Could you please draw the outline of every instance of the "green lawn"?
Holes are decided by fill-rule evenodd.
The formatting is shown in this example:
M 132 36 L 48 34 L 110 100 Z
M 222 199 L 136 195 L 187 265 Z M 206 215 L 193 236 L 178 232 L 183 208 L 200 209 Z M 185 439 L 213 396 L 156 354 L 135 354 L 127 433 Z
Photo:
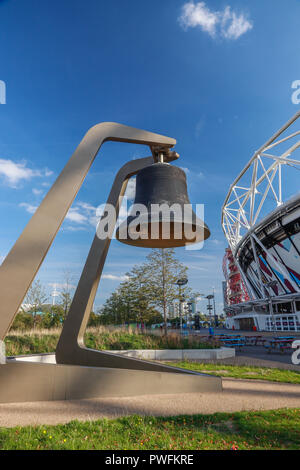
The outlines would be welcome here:
M 171 417 L 147 417 L 133 416 L 120 418 L 112 420 L 103 419 L 92 422 L 84 422 L 72 421 L 66 425 L 6 428 L 0 428 L 0 450 L 15 449 L 102 449 L 111 450 L 115 449 L 138 450 L 144 449 L 153 450 L 199 450 L 205 449 L 216 450 L 284 449 L 300 449 L 300 408 L 255 412 L 217 413 L 213 415 L 202 415 Z
M 300 384 L 300 371 L 296 371 L 273 368 L 257 367 L 235 366 L 224 364 L 208 364 L 186 361 L 169 363 L 168 364 L 173 366 L 196 371 L 208 373 L 224 377 L 229 377 L 241 379 L 257 379 L 276 382 L 282 382 L 296 384 Z

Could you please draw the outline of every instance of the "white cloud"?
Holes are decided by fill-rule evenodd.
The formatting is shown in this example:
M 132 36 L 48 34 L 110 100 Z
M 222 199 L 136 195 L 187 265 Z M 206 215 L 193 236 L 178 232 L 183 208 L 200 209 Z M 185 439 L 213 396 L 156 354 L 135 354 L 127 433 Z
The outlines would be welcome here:
M 48 285 L 52 287 L 54 289 L 75 289 L 76 285 L 75 285 L 68 283 L 48 283 Z
M 98 209 L 96 207 L 91 205 L 91 204 L 85 202 L 79 201 L 78 200 L 77 205 L 80 207 L 85 210 L 89 212 L 94 212 Z
M 213 244 L 218 246 L 220 245 L 224 245 L 224 242 L 216 239 L 210 239 L 208 240 L 210 243 L 214 243 Z
M 110 274 L 103 274 L 102 277 L 103 279 L 107 279 L 115 281 L 123 281 L 128 279 L 128 276 L 124 275 L 123 276 Z
M 238 16 L 234 11 L 231 11 L 231 7 L 227 6 L 224 11 L 222 18 L 221 30 L 224 37 L 228 39 L 237 39 L 244 34 L 253 27 L 252 23 L 246 19 L 244 15 L 242 14 Z
M 253 25 L 251 21 L 249 21 L 243 13 L 239 14 L 239 15 L 228 6 L 222 11 L 214 11 L 209 9 L 204 2 L 193 3 L 195 1 L 189 1 L 183 5 L 180 17 L 179 18 L 179 22 L 182 28 L 186 30 L 190 28 L 199 27 L 205 32 L 206 32 L 212 37 L 220 36 L 224 38 L 233 40 L 237 39 L 248 31 L 252 29 Z
M 202 31 L 208 32 L 211 36 L 215 36 L 217 23 L 219 22 L 219 13 L 210 11 L 206 6 L 204 2 L 199 2 L 195 4 L 192 0 L 183 5 L 182 9 L 182 13 L 179 19 L 181 26 L 185 29 L 192 27 L 200 26 L 204 30 Z
M 27 167 L 26 168 L 26 163 L 16 163 L 11 160 L 0 159 L 0 174 L 8 185 L 14 187 L 22 180 L 29 180 L 36 176 L 41 176 L 41 172 L 38 170 L 33 170 Z
M 136 190 L 136 180 L 135 178 L 131 178 L 128 183 L 124 196 L 127 197 L 128 200 L 132 200 L 135 198 Z
M 34 170 L 26 166 L 26 162 L 20 162 L 18 163 L 8 159 L 0 159 L 0 175 L 4 180 L 5 183 L 14 188 L 22 181 L 28 181 L 35 177 L 47 177 L 53 174 L 53 172 L 47 168 L 43 170 Z
M 85 214 L 80 213 L 78 209 L 74 207 L 75 208 L 70 208 L 66 216 L 66 220 L 68 220 L 75 223 L 81 224 L 85 224 L 88 220 Z
M 61 230 L 64 231 L 76 232 L 81 231 L 86 231 L 87 229 L 88 228 L 84 225 L 80 225 L 77 224 L 73 225 L 68 225 L 62 228 Z
M 89 204 L 84 202 L 78 201 L 74 206 L 70 208 L 66 216 L 66 220 L 76 225 L 79 225 L 85 228 L 92 226 L 96 229 L 96 222 L 98 219 L 96 216 L 96 208 Z M 35 205 L 28 203 L 23 202 L 18 205 L 24 208 L 29 214 L 34 214 L 38 206 L 39 205 Z M 33 190 L 34 194 L 40 194 L 38 193 Z
M 79 201 L 74 204 L 74 206 L 70 208 L 66 216 L 66 220 L 67 220 L 76 224 L 82 224 L 93 225 L 95 228 L 97 220 L 96 213 L 97 208 L 86 202 Z
M 30 203 L 20 203 L 19 205 L 20 207 L 24 207 L 27 212 L 31 214 L 34 214 L 38 206 L 29 204 Z
M 33 194 L 37 196 L 42 194 L 43 192 L 43 190 L 41 189 L 33 188 L 32 190 Z
M 44 176 L 47 177 L 51 176 L 53 175 L 53 171 L 52 171 L 47 168 L 44 170 Z

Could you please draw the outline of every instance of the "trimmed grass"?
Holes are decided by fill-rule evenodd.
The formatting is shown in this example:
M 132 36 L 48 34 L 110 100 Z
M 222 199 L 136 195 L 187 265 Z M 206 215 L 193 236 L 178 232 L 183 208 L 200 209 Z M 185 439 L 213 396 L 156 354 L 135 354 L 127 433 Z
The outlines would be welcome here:
M 65 425 L 49 426 L 32 426 L 9 428 L 0 428 L 0 450 L 24 449 L 33 450 L 53 449 L 72 450 L 96 449 L 113 450 L 117 449 L 130 450 L 206 450 L 259 450 L 284 449 L 295 450 L 300 448 L 300 408 L 267 411 L 228 413 L 217 413 L 213 415 L 202 415 L 171 417 L 148 417 L 134 416 L 124 417 L 112 420 L 103 419 L 92 422 L 83 422 L 73 421 Z
M 236 366 L 224 364 L 207 364 L 195 362 L 183 361 L 184 362 L 168 363 L 168 364 L 173 366 L 191 370 L 215 375 L 225 377 L 229 377 L 241 379 L 256 379 L 276 382 L 280 382 L 296 384 L 300 384 L 300 371 L 287 370 L 274 368 L 256 367 Z
M 150 349 L 208 349 L 217 347 L 199 340 L 199 338 L 194 337 L 180 338 L 179 334 L 170 333 L 167 337 L 159 336 L 149 333 L 141 333 L 132 329 L 98 327 L 88 328 L 85 337 L 85 342 L 87 347 L 100 350 Z M 7 357 L 8 356 L 54 352 L 56 347 L 61 330 L 57 328 L 52 330 L 32 330 L 28 332 L 11 331 L 5 339 Z

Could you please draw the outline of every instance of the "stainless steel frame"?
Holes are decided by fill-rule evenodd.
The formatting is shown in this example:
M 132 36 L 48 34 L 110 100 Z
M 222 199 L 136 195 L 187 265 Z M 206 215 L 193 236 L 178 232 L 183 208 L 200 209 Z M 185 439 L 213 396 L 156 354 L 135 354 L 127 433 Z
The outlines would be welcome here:
M 103 396 L 126 396 L 149 393 L 172 393 L 212 391 L 222 391 L 222 379 L 190 371 L 117 355 L 106 352 L 87 349 L 84 344 L 84 334 L 110 244 L 111 237 L 102 240 L 95 236 L 60 337 L 56 353 L 56 364 L 6 362 L 0 365 L 0 402 L 21 402 L 25 401 L 87 398 Z M 178 155 L 170 150 L 176 143 L 175 139 L 114 123 L 103 123 L 95 126 L 89 130 L 0 267 L 0 340 L 4 339 L 34 278 L 56 235 L 102 144 L 108 140 L 149 145 L 153 156 L 127 162 L 117 174 L 107 202 L 114 205 L 118 213 L 129 178 L 141 169 L 164 156 L 166 162 L 176 159 Z
M 177 143 L 174 139 L 142 130 L 115 123 L 106 122 L 94 126 L 88 131 L 35 213 L 6 257 L 0 268 L 0 339 L 4 339 L 26 294 L 56 235 L 101 146 L 106 141 L 115 141 L 149 145 L 154 154 L 156 148 L 161 147 L 167 151 Z

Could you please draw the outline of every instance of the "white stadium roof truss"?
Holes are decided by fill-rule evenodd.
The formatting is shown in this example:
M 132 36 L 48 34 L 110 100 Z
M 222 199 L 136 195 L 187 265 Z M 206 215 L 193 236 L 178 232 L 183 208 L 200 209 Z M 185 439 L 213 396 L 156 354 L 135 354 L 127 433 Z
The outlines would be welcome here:
M 267 248 L 263 246 L 255 234 L 255 225 L 268 214 L 283 204 L 283 189 L 289 188 L 288 179 L 283 176 L 283 167 L 289 167 L 293 172 L 300 169 L 299 149 L 300 145 L 300 129 L 291 133 L 291 126 L 295 124 L 299 127 L 300 121 L 296 122 L 300 116 L 300 112 L 298 112 L 256 152 L 231 185 L 222 208 L 222 227 L 250 296 L 253 300 L 257 297 L 245 273 L 241 268 L 238 260 L 237 251 L 240 241 L 249 233 L 253 254 L 258 268 L 257 247 L 261 246 L 276 265 L 278 270 L 285 276 L 289 277 L 287 270 L 283 265 L 279 264 Z M 274 292 L 263 281 L 259 267 L 257 270 L 260 298 L 266 298 Z M 299 287 L 293 280 L 289 279 L 295 291 L 299 293 Z

